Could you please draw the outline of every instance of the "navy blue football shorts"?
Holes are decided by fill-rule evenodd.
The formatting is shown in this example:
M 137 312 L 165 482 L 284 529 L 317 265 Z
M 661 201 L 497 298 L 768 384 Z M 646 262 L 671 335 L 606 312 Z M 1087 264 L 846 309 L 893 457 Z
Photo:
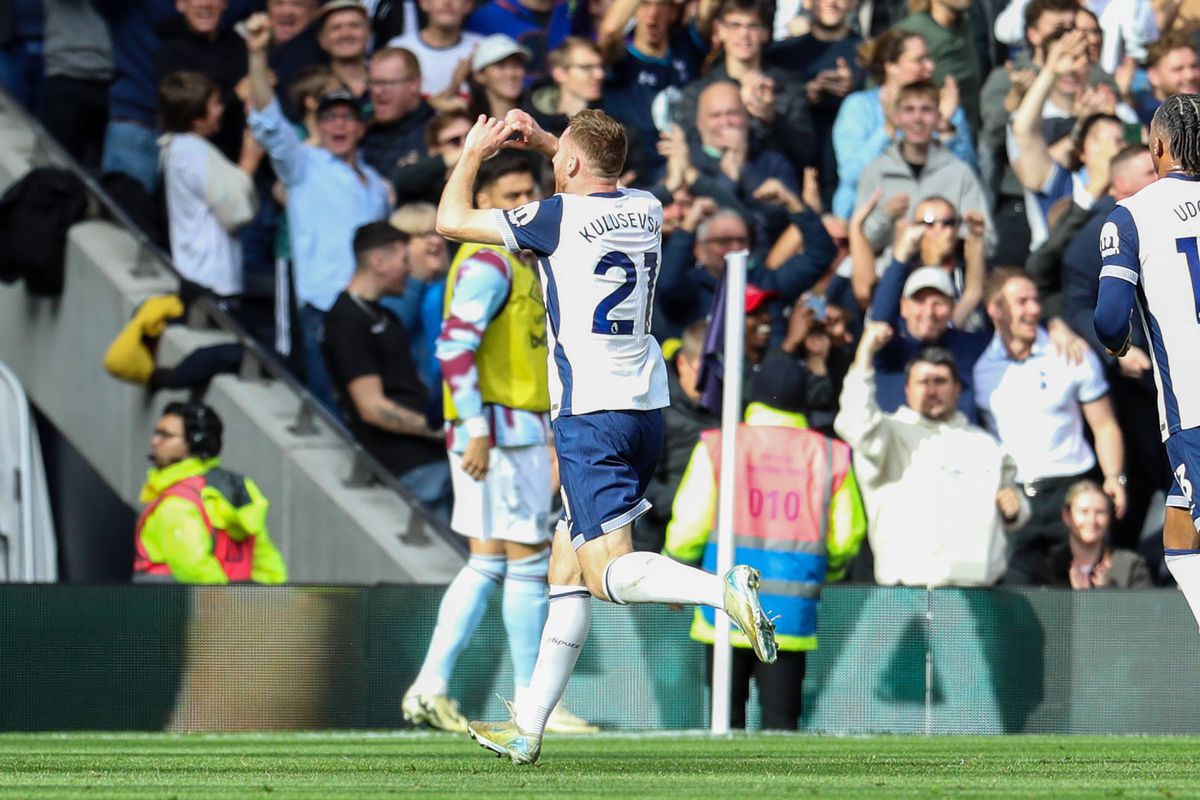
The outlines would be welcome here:
M 644 496 L 662 451 L 664 431 L 661 411 L 599 411 L 575 416 L 561 416 L 552 422 L 562 487 L 564 515 L 557 525 L 569 533 L 576 550 L 585 543 L 618 529 L 636 519 L 651 508 L 651 504 Z

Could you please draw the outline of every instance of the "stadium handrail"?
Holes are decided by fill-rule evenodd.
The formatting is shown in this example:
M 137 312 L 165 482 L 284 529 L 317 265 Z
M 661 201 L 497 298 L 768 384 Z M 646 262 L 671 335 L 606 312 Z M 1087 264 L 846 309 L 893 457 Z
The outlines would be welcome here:
M 423 523 L 416 535 L 406 540 L 406 544 L 422 544 L 420 529 L 433 529 L 446 544 L 461 554 L 467 553 L 466 539 L 453 533 L 448 524 L 433 516 L 407 488 L 376 458 L 365 449 L 345 424 L 319 401 L 282 363 L 276 355 L 263 347 L 243 326 L 221 307 L 212 293 L 205 290 L 190 304 L 186 325 L 194 330 L 215 327 L 233 336 L 244 349 L 239 378 L 246 381 L 274 379 L 297 395 L 299 406 L 295 420 L 288 428 L 290 434 L 300 437 L 316 435 L 322 422 L 353 453 L 352 466 L 342 485 L 348 488 L 361 488 L 377 483 L 394 492 L 406 502 Z M 66 169 L 79 178 L 92 199 L 109 218 L 134 238 L 137 250 L 131 272 L 138 277 L 154 276 L 162 268 L 178 280 L 183 280 L 170 255 L 155 243 L 91 174 L 78 163 L 31 114 L 4 89 L 0 87 L 0 102 L 5 112 L 15 115 L 34 133 L 34 146 L 30 158 L 31 167 L 52 166 Z

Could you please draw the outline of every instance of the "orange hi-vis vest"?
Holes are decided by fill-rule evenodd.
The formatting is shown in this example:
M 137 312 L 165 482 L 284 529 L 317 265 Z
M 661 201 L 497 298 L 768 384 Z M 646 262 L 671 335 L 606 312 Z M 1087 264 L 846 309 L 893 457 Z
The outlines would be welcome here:
M 152 575 L 171 576 L 169 565 L 151 561 L 142 541 L 142 531 L 148 519 L 163 501 L 170 497 L 177 497 L 192 503 L 199 512 L 205 526 L 212 537 L 213 547 L 212 553 L 230 582 L 251 582 L 254 549 L 256 536 L 249 536 L 239 541 L 231 538 L 225 530 L 215 528 L 204 505 L 201 492 L 208 483 L 204 474 L 186 478 L 164 490 L 142 513 L 136 526 L 135 541 L 136 548 L 133 572 Z
M 815 636 L 817 603 L 827 572 L 829 516 L 833 495 L 843 483 L 851 469 L 851 450 L 845 443 L 806 429 L 740 424 L 737 433 L 736 465 L 737 475 L 734 509 L 735 561 L 760 570 L 763 605 L 781 616 L 777 633 L 781 645 Z M 720 486 L 721 432 L 713 429 L 701 435 L 713 467 L 715 486 Z M 703 567 L 712 573 L 716 570 L 717 534 L 714 524 L 704 551 Z M 712 625 L 715 619 L 711 609 L 702 608 L 703 622 Z

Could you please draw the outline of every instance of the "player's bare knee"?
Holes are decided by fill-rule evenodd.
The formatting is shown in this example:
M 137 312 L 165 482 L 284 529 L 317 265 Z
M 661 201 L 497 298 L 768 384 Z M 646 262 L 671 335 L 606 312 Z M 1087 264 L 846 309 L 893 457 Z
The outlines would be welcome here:
M 611 601 L 605 592 L 603 571 L 597 572 L 593 570 L 584 570 L 583 577 L 587 586 L 593 597 L 603 601 Z

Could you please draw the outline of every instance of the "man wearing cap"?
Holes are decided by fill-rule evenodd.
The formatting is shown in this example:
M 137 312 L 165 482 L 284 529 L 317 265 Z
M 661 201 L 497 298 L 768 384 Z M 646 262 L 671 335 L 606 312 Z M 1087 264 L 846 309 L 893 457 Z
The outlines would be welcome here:
M 357 149 L 365 131 L 358 98 L 342 89 L 322 96 L 317 110 L 318 147 L 303 144 L 281 110 L 270 81 L 266 53 L 270 38 L 270 20 L 265 14 L 256 14 L 246 22 L 252 112 L 249 117 L 250 130 L 269 155 L 275 172 L 288 191 L 287 215 L 292 237 L 294 279 L 302 331 L 306 377 L 310 390 L 331 409 L 336 409 L 329 377 L 320 348 L 324 316 L 354 272 L 353 233 L 361 225 L 387 217 L 389 209 L 389 187 L 376 171 L 363 161 Z
M 370 61 L 369 70 L 369 91 L 371 102 L 372 118 L 361 147 L 364 160 L 374 168 L 390 183 L 394 183 L 397 171 L 403 166 L 426 154 L 425 136 L 426 126 L 436 113 L 421 97 L 421 66 L 412 52 L 401 48 L 387 47 L 375 52 Z
M 502 118 L 510 111 L 520 106 L 525 87 L 526 67 L 531 57 L 530 51 L 505 34 L 494 34 L 484 38 L 472 54 L 471 67 L 477 88 L 473 89 L 472 112 L 482 113 L 497 118 Z
M 963 386 L 955 357 L 943 347 L 922 347 L 910 360 L 905 371 L 905 404 L 892 413 L 883 411 L 876 399 L 876 358 L 895 334 L 886 322 L 867 323 L 855 359 L 846 376 L 834 430 L 854 449 L 854 468 L 864 496 L 876 581 L 882 585 L 941 586 L 987 586 L 995 583 L 1005 571 L 1008 532 L 1028 520 L 1029 504 L 1015 487 L 1016 464 L 987 432 L 969 422 L 956 407 Z
M 732 632 L 734 646 L 731 727 L 744 728 L 751 675 L 758 683 L 763 729 L 796 730 L 800 718 L 807 651 L 817 648 L 817 605 L 823 583 L 842 579 L 864 536 L 866 521 L 851 461 L 850 447 L 805 427 L 806 374 L 795 360 L 778 351 L 769 355 L 763 369 L 755 375 L 744 424 L 739 426 L 735 486 L 735 560 L 762 570 L 762 605 L 777 615 L 778 660 L 772 665 L 757 663 L 742 632 Z M 715 516 L 722 431 L 709 430 L 696 445 L 674 501 L 664 552 L 679 561 L 701 562 L 707 571 L 716 571 Z M 710 645 L 714 639 L 714 611 L 698 606 L 691 631 L 692 638 Z
M 370 40 L 370 29 L 366 8 L 356 0 L 332 0 L 320 8 L 318 24 L 318 42 L 322 50 L 328 54 L 331 68 L 336 76 L 360 100 L 367 100 L 368 84 L 367 51 Z

